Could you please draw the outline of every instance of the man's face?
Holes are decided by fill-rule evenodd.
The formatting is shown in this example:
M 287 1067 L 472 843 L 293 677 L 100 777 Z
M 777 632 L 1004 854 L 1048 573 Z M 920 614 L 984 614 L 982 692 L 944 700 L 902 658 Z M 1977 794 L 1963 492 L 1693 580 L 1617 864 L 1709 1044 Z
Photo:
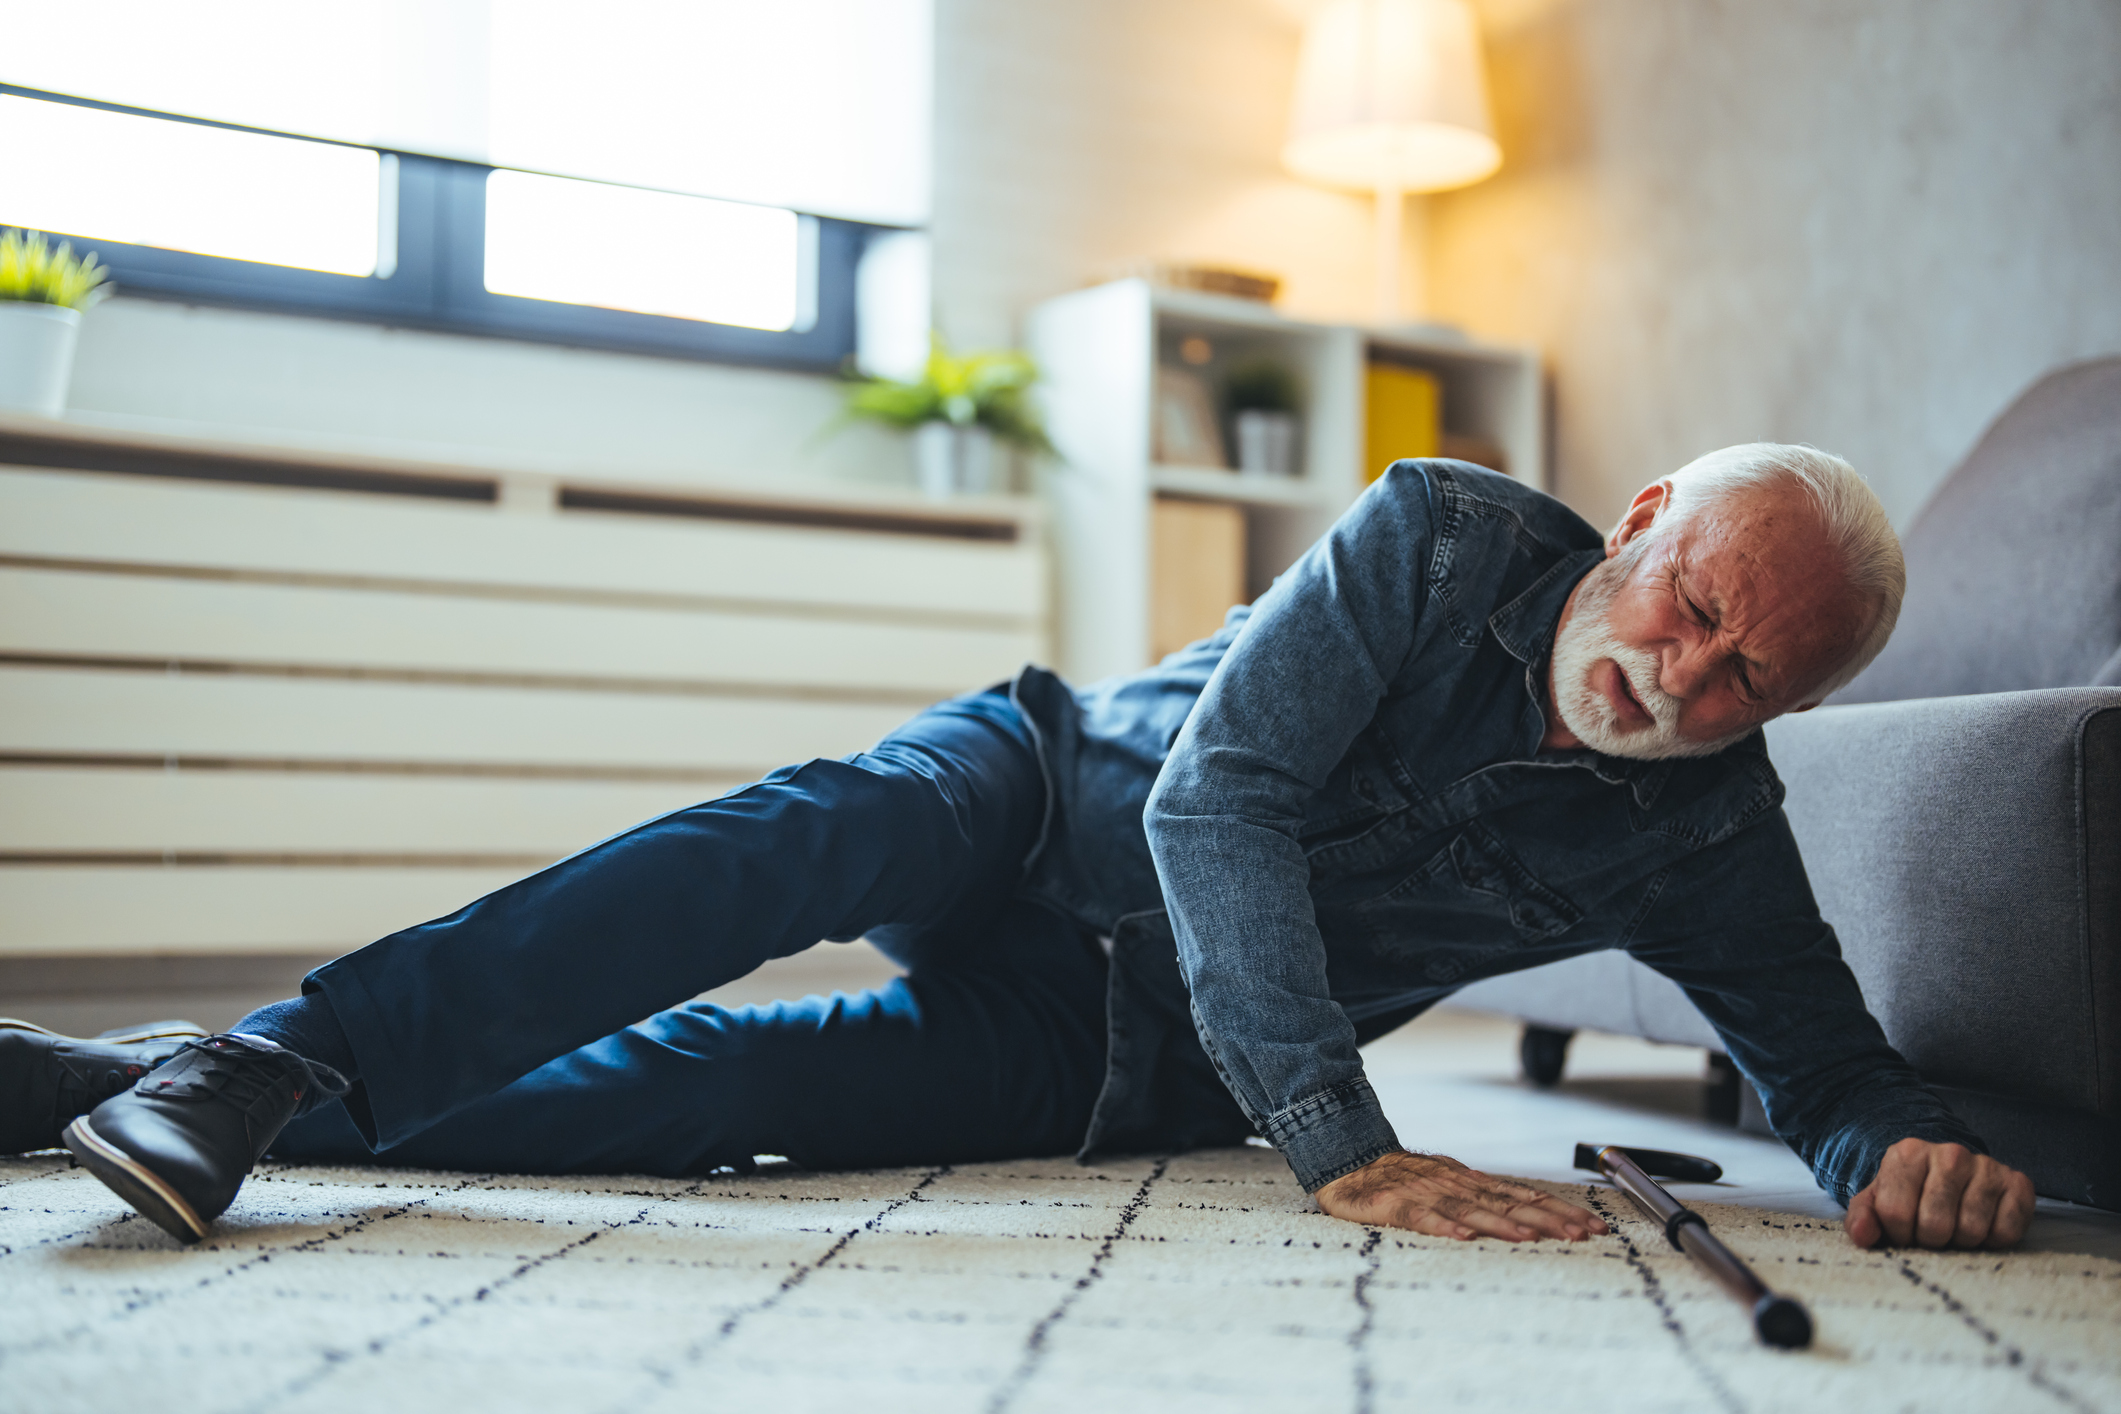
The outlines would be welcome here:
M 1646 490 L 1608 542 L 1608 558 L 1579 584 L 1560 617 L 1551 669 L 1553 705 L 1564 731 L 1549 730 L 1549 745 L 1584 744 L 1611 755 L 1647 759 L 1710 754 L 1738 740 L 1772 717 L 1817 704 L 1811 695 L 1853 652 L 1868 621 L 1809 502 L 1797 491 L 1752 492 L 1701 509 L 1648 535 L 1665 504 L 1660 485 Z

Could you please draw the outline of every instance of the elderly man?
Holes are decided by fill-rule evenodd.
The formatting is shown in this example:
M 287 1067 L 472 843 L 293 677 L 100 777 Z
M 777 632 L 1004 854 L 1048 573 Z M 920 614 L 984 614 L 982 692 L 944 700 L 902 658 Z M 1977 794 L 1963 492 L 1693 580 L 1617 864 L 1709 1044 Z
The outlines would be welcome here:
M 2009 1246 L 2026 1230 L 2031 1184 L 1994 1160 L 1883 1039 L 1813 902 L 1758 728 L 1780 712 L 1807 710 L 1868 663 L 1892 630 L 1903 582 L 1898 545 L 1874 497 L 1845 463 L 1810 449 L 1757 444 L 1712 454 L 1644 490 L 1606 539 L 1554 500 L 1461 462 L 1399 462 L 1289 573 L 1215 635 L 1145 672 L 1075 690 L 1042 670 L 925 712 L 866 754 L 784 769 L 746 790 L 645 823 L 438 920 L 399 932 L 310 974 L 302 993 L 162 1062 L 169 1040 L 78 1042 L 18 1028 L 0 1070 L 13 1142 L 60 1139 L 108 1186 L 179 1239 L 198 1240 L 262 1154 L 493 1170 L 703 1173 L 771 1151 L 817 1167 L 1185 1148 L 1265 1135 L 1328 1214 L 1462 1238 L 1581 1238 L 1604 1229 L 1596 1215 L 1541 1191 L 1404 1148 L 1365 1079 L 1359 1049 L 1478 977 L 1618 947 L 1680 982 L 1764 1096 L 1771 1121 L 1840 1201 L 1855 1243 Z M 873 992 L 730 1011 L 685 999 L 818 941 L 862 936 L 905 965 L 909 975 Z

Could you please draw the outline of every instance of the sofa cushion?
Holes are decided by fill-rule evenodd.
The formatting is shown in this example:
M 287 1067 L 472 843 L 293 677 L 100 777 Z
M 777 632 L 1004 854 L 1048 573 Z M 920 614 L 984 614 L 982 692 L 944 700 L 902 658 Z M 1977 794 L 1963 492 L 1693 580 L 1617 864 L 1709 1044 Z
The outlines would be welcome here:
M 1786 808 L 1820 905 L 1887 1036 L 1927 1078 L 1950 1085 L 2121 1119 L 2121 901 L 2121 842 L 2112 838 L 2121 805 L 2121 688 L 2076 688 L 1825 708 L 1770 724 L 1769 748 L 1788 789 Z
M 2095 684 L 2121 685 L 2121 356 L 2073 365 L 2045 376 L 2006 410 L 1931 499 L 1904 537 L 1909 584 L 1899 628 L 1881 656 L 1833 701 L 1855 703 Z

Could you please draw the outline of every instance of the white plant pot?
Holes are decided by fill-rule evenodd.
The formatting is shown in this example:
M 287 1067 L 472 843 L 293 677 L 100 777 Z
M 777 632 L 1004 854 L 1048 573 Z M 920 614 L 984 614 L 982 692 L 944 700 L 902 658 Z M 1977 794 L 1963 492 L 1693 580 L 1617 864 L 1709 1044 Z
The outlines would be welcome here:
M 983 494 L 993 489 L 995 454 L 992 434 L 983 426 L 960 426 L 945 422 L 928 422 L 916 429 L 914 438 L 919 484 L 924 494 L 939 498 L 964 494 Z
M 32 413 L 57 418 L 64 410 L 81 318 L 77 310 L 39 302 L 0 299 L 0 410 Z
M 1239 470 L 1247 474 L 1292 477 L 1300 474 L 1298 418 L 1289 413 L 1248 410 L 1238 412 L 1234 417 Z

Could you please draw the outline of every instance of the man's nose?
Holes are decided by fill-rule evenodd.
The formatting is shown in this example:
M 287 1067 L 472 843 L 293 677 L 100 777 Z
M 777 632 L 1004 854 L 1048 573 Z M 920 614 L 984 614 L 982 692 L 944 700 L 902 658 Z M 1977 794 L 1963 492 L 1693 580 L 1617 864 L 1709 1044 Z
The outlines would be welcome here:
M 1683 701 L 1691 699 L 1703 688 L 1716 663 L 1713 647 L 1708 634 L 1694 630 L 1680 634 L 1667 645 L 1660 665 L 1659 686 L 1667 695 Z

